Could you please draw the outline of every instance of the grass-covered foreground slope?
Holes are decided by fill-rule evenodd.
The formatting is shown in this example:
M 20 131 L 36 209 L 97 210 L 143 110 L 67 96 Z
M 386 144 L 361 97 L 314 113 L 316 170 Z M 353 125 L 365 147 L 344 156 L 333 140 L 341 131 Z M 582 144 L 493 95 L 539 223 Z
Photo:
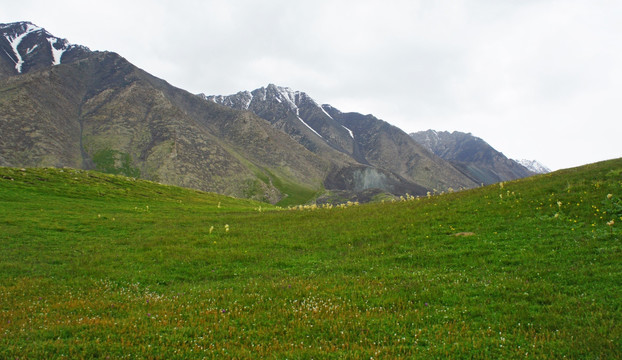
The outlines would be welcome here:
M 262 204 L 90 172 L 49 169 L 0 169 L 0 358 L 352 358 L 619 358 L 622 353 L 622 159 L 503 184 L 417 200 L 326 209 L 277 211 Z

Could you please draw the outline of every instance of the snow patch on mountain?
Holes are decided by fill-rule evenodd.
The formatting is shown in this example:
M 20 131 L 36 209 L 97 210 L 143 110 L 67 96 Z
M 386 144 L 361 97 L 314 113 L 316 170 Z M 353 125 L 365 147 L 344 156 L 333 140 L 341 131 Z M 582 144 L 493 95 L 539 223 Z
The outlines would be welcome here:
M 523 159 L 519 160 L 513 160 L 515 161 L 529 170 L 535 173 L 539 174 L 543 174 L 551 172 L 551 170 L 547 167 L 536 160 L 532 160 Z
M 34 51 L 38 46 L 38 44 L 36 44 L 31 48 L 27 49 L 27 53 L 26 53 L 27 55 Z
M 298 109 L 298 105 L 300 100 L 300 92 L 291 90 L 290 88 L 284 87 L 280 87 L 272 84 L 268 86 L 276 91 L 277 95 L 275 98 L 278 102 L 284 101 L 289 107 L 292 111 L 296 111 Z
M 262 101 L 266 101 L 267 97 L 267 93 L 266 89 L 262 87 L 263 88 L 259 89 L 260 95 L 261 95 L 260 100 Z
M 346 130 L 347 130 L 351 138 L 354 139 L 354 135 L 352 131 L 353 130 L 351 130 L 348 128 L 342 125 L 341 126 Z
M 244 91 L 241 95 L 243 96 L 244 106 L 245 109 L 248 110 L 253 99 L 253 94 L 248 91 Z
M 330 118 L 334 120 L 332 116 L 326 112 L 326 111 L 321 105 L 320 108 L 324 114 L 328 116 Z
M 61 59 L 62 55 L 65 51 L 67 48 L 67 44 L 63 43 L 60 49 L 58 49 L 54 46 L 61 40 L 56 38 L 47 38 L 48 42 L 50 43 L 53 59 L 52 65 L 58 65 L 61 63 Z
M 318 108 L 327 117 L 333 121 L 336 121 L 326 110 L 313 99 L 303 92 L 293 90 L 288 87 L 284 87 L 270 84 L 266 87 L 262 87 L 252 91 L 241 91 L 236 94 L 227 96 L 198 94 L 203 98 L 210 101 L 233 108 L 255 111 L 257 106 L 264 107 L 263 102 L 276 104 L 280 107 L 284 107 L 287 112 L 293 114 L 306 127 L 323 140 L 328 142 L 328 140 L 322 136 L 308 121 L 312 118 L 307 118 L 310 109 L 314 107 Z M 349 134 L 352 139 L 354 135 L 350 129 L 343 127 Z M 305 110 L 301 116 L 301 108 Z M 335 110 L 331 108 L 331 111 Z
M 25 28 L 23 32 L 10 35 L 5 35 L 5 37 L 12 47 L 15 58 L 15 68 L 18 73 L 22 73 L 22 66 L 24 62 L 22 57 L 19 52 L 18 47 L 22 40 L 29 34 L 38 30 L 43 29 L 30 23 L 25 23 Z
M 54 36 L 42 28 L 29 22 L 16 22 L 18 23 L 0 24 L 0 32 L 11 46 L 12 54 L 5 49 L 4 51 L 15 64 L 15 69 L 20 75 L 24 70 L 23 66 L 25 62 L 29 60 L 31 56 L 37 56 L 35 50 L 41 51 L 40 45 L 42 47 L 46 40 L 50 44 L 51 65 L 60 65 L 62 56 L 67 51 L 79 48 L 89 51 L 88 47 L 70 44 L 66 39 L 62 39 Z M 37 43 L 26 49 L 20 49 L 20 46 L 27 37 L 30 39 L 30 34 L 34 34 Z
M 309 125 L 299 116 L 297 116 L 298 120 L 299 120 L 308 128 L 318 136 L 323 139 L 324 139 L 320 134 Z

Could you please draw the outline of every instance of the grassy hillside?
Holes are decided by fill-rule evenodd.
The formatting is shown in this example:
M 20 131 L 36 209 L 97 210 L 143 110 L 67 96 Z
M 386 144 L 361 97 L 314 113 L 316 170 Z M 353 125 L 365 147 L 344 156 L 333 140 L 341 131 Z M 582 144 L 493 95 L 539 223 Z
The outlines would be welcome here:
M 94 358 L 362 358 L 619 358 L 622 353 L 622 199 L 622 158 L 522 180 L 423 199 L 326 209 L 282 210 L 263 204 L 75 169 L 0 169 L 0 358 Z

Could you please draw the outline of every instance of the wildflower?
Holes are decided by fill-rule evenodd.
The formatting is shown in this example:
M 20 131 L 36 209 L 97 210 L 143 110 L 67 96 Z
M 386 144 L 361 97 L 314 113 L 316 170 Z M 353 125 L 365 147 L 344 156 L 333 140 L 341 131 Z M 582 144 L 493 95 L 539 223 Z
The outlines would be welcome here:
M 559 214 L 557 213 L 555 213 L 554 218 L 558 218 L 559 216 Z
M 606 223 L 608 226 L 613 226 L 615 222 L 613 218 L 612 220 Z
M 227 224 L 225 224 L 225 231 L 226 233 L 229 232 L 229 225 Z
M 214 229 L 214 226 L 211 226 L 209 230 L 209 234 L 213 234 L 212 233 Z
M 557 201 L 558 208 L 559 207 L 563 206 L 562 205 L 562 202 L 561 201 Z
M 607 199 L 611 199 L 613 195 L 613 193 L 612 195 L 611 193 L 607 195 Z

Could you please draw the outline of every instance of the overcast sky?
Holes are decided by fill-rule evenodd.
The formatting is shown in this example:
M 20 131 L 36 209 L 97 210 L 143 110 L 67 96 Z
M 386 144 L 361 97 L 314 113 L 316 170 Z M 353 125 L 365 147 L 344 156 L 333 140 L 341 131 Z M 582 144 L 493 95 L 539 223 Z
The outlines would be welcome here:
M 485 140 L 508 157 L 536 159 L 554 170 L 622 156 L 622 0 L 458 0 L 356 1 L 322 0 L 305 1 L 279 0 L 253 1 L 155 0 L 121 1 L 21 0 L 1 3 L 0 22 L 30 21 L 56 35 L 95 50 L 115 51 L 148 72 L 190 92 L 225 95 L 275 84 L 306 92 L 319 103 L 328 103 L 345 112 L 370 113 L 409 132 L 431 129 L 469 132 Z

